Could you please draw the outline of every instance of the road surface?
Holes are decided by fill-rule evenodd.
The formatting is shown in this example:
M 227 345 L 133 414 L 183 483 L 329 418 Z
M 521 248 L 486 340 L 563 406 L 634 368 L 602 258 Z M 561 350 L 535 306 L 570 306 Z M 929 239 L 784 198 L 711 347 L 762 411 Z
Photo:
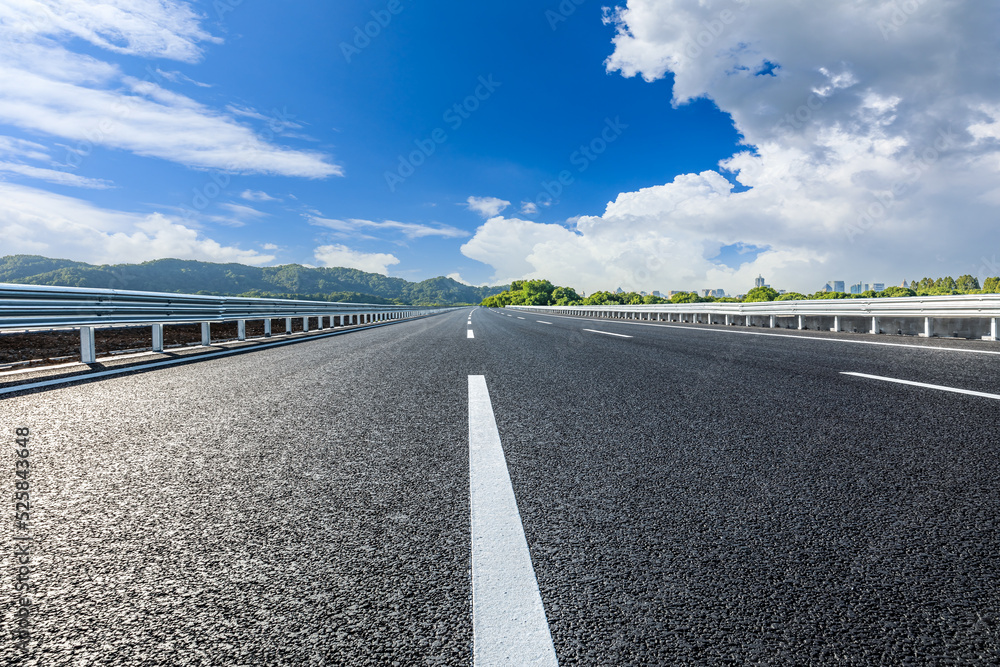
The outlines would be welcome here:
M 0 398 L 0 423 L 13 453 L 16 428 L 30 428 L 30 524 L 19 532 L 10 500 L 2 526 L 4 635 L 17 628 L 15 537 L 31 534 L 27 649 L 0 639 L 0 663 L 31 665 L 458 665 L 501 664 L 520 640 L 538 642 L 538 664 L 547 664 L 546 641 L 561 665 L 850 664 L 996 664 L 1000 653 L 1000 434 L 1000 348 L 994 345 L 837 334 L 788 333 L 738 327 L 627 323 L 471 308 L 375 329 Z M 16 456 L 8 455 L 0 480 L 14 494 Z M 505 627 L 504 604 L 525 612 Z

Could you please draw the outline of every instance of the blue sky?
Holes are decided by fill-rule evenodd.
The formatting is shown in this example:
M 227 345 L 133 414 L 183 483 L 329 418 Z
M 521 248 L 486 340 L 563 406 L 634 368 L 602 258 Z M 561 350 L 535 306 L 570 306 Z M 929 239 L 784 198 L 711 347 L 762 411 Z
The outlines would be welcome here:
M 994 62 L 996 13 L 915 4 L 912 13 L 875 0 L 848 8 L 795 9 L 776 2 L 633 0 L 615 9 L 587 0 L 540 3 L 295 2 L 277 6 L 246 2 L 28 0 L 0 9 L 0 252 L 41 254 L 94 262 L 140 261 L 167 256 L 262 265 L 289 263 L 357 267 L 416 280 L 447 274 L 475 284 L 538 276 L 583 289 L 745 289 L 759 271 L 776 287 L 812 292 L 829 279 L 894 283 L 928 275 L 997 274 L 991 227 L 1000 200 L 995 187 L 998 106 L 996 72 L 977 63 Z M 958 238 L 930 245 L 925 235 L 944 219 L 963 228 Z

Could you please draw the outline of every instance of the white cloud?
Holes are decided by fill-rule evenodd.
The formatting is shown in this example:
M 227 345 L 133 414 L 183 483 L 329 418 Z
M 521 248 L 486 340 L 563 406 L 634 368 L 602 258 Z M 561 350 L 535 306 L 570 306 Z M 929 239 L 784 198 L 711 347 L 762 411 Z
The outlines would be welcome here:
M 400 232 L 409 239 L 437 236 L 448 238 L 463 238 L 469 236 L 468 232 L 457 228 L 445 225 L 432 226 L 415 223 L 407 223 L 388 220 L 379 222 L 361 219 L 348 219 L 344 220 L 324 218 L 316 215 L 308 216 L 310 224 L 326 227 L 342 233 L 349 234 L 362 229 L 389 230 Z
M 679 175 L 670 183 L 619 195 L 601 215 L 571 221 L 572 229 L 505 218 L 490 219 L 462 249 L 465 254 L 494 266 L 497 278 L 541 276 L 590 291 L 617 287 L 667 290 L 711 287 L 744 293 L 759 271 L 776 287 L 812 292 L 831 279 L 896 282 L 926 275 L 998 273 L 983 257 L 997 253 L 995 189 L 1000 171 L 1000 43 L 996 39 L 1000 16 L 968 3 L 911 3 L 908 14 L 901 3 L 873 0 L 852 3 L 692 2 L 685 0 L 629 0 L 626 7 L 608 16 L 618 29 L 608 69 L 652 81 L 673 74 L 675 106 L 704 96 L 731 115 L 748 148 L 721 162 L 718 171 Z M 735 270 L 711 261 L 721 247 L 743 243 L 768 249 Z M 736 192 L 724 175 L 729 174 L 749 190 Z
M 274 260 L 273 256 L 222 244 L 179 222 L 174 218 L 155 213 L 146 215 L 100 208 L 88 202 L 20 185 L 0 183 L 0 236 L 3 240 L 3 252 L 10 254 L 25 253 L 67 258 L 94 263 L 138 262 L 167 257 L 218 262 L 236 262 L 254 265 L 266 264 Z
M 472 286 L 472 284 L 461 277 L 461 275 L 457 272 L 453 273 L 449 273 L 446 277 L 465 285 Z
M 205 88 L 209 88 L 213 85 L 197 81 L 178 71 L 165 71 L 158 68 L 154 71 L 163 78 L 175 83 L 190 83 L 198 87 Z
M 45 35 L 62 38 L 77 37 L 101 48 L 118 53 L 196 63 L 202 56 L 201 43 L 221 43 L 221 39 L 213 36 L 200 27 L 200 18 L 188 3 L 169 0 L 104 0 L 99 3 L 83 0 L 20 0 L 0 5 L 0 20 L 11 35 L 25 39 Z
M 366 253 L 354 250 L 339 244 L 316 247 L 314 255 L 317 261 L 325 267 L 338 267 L 353 268 L 368 272 L 387 275 L 389 266 L 398 264 L 400 260 L 393 255 L 381 253 Z
M 247 190 L 243 191 L 239 196 L 245 200 L 257 202 L 276 201 L 281 201 L 281 200 L 271 196 L 265 192 L 261 191 Z
M 16 163 L 0 161 L 0 172 L 5 172 L 17 174 L 62 185 L 96 189 L 105 189 L 113 185 L 108 181 L 83 177 L 67 172 L 37 167 Z
M 523 215 L 534 215 L 538 213 L 538 206 L 536 203 L 529 201 L 522 201 L 520 210 Z
M 48 148 L 38 143 L 12 137 L 0 135 L 0 155 L 25 159 L 29 159 L 39 161 L 49 161 L 50 159 Z
M 194 62 L 202 57 L 201 44 L 221 42 L 200 27 L 199 18 L 187 3 L 168 0 L 115 0 L 98 4 L 81 0 L 27 0 L 0 6 L 0 122 L 72 142 L 65 161 L 74 167 L 97 146 L 125 150 L 144 156 L 161 158 L 195 168 L 316 178 L 342 174 L 341 168 L 320 152 L 288 149 L 273 143 L 274 128 L 259 134 L 236 119 L 233 112 L 217 111 L 192 99 L 165 89 L 155 81 L 143 81 L 123 75 L 119 67 L 90 56 L 69 51 L 59 44 L 76 36 L 110 52 Z M 168 74 L 153 77 L 166 81 L 173 78 Z M 281 127 L 296 126 L 281 120 Z
M 505 209 L 510 206 L 510 202 L 494 197 L 480 197 L 470 196 L 467 200 L 467 208 L 481 215 L 485 218 L 489 218 L 497 216 Z
M 219 206 L 240 218 L 261 218 L 266 217 L 269 215 L 252 207 L 233 203 L 223 203 Z

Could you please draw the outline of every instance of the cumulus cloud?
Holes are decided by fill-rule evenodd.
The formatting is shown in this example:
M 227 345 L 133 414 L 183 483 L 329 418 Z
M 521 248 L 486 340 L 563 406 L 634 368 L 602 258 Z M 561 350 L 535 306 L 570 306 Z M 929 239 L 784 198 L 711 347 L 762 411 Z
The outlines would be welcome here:
M 202 45 L 221 42 L 200 27 L 200 19 L 187 3 L 174 0 L 118 0 L 96 3 L 79 0 L 28 0 L 0 5 L 0 122 L 69 141 L 67 160 L 74 167 L 98 145 L 205 169 L 318 178 L 342 174 L 341 168 L 320 152 L 289 149 L 272 142 L 277 131 L 269 127 L 259 132 L 239 121 L 231 110 L 219 111 L 162 87 L 176 77 L 151 69 L 148 81 L 126 76 L 118 67 L 94 56 L 70 51 L 64 45 L 76 37 L 107 51 L 143 57 L 195 62 L 203 57 Z
M 337 267 L 352 268 L 368 272 L 387 275 L 389 266 L 397 264 L 401 261 L 392 254 L 378 253 L 367 253 L 354 250 L 346 246 L 337 244 L 316 247 L 314 255 L 315 259 L 324 267 Z
M 874 0 L 850 3 L 788 3 L 775 0 L 736 1 L 631 0 L 605 17 L 617 30 L 608 70 L 653 81 L 672 74 L 674 106 L 706 97 L 731 116 L 746 145 L 712 171 L 678 175 L 669 183 L 619 195 L 602 214 L 569 221 L 569 228 L 501 218 L 490 219 L 464 247 L 464 254 L 495 266 L 497 277 L 543 276 L 590 290 L 618 286 L 646 289 L 724 288 L 732 292 L 746 292 L 758 272 L 780 288 L 814 291 L 831 279 L 895 282 L 927 274 L 1000 273 L 984 256 L 994 254 L 1000 160 L 1000 43 L 996 39 L 1000 16 L 976 3 L 902 3 Z M 722 248 L 736 243 L 767 248 L 735 269 L 713 260 Z
M 488 218 L 496 216 L 505 209 L 510 206 L 511 202 L 494 197 L 482 197 L 470 196 L 467 200 L 467 208 L 481 215 L 485 218 Z
M 101 208 L 85 201 L 15 184 L 0 183 L 0 236 L 5 254 L 38 254 L 54 257 L 67 257 L 98 264 L 107 263 L 138 262 L 167 257 L 218 262 L 236 262 L 254 265 L 266 264 L 274 260 L 274 256 L 224 245 L 183 224 L 176 219 L 157 213 L 147 215 Z

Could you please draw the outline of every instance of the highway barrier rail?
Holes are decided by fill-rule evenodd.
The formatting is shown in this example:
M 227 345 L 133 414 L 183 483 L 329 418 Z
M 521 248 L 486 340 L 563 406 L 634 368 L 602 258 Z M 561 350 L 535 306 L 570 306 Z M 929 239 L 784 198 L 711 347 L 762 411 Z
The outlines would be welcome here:
M 271 320 L 285 318 L 285 333 L 291 333 L 293 319 L 302 319 L 303 331 L 309 331 L 310 318 L 317 318 L 319 329 L 383 322 L 442 312 L 450 308 L 439 308 L 277 299 L 266 299 L 65 287 L 6 284 L 0 283 L 0 331 L 68 328 L 80 330 L 80 356 L 83 363 L 96 362 L 95 329 L 115 325 L 150 325 L 152 330 L 152 351 L 163 352 L 163 328 L 165 324 L 201 324 L 202 346 L 211 345 L 211 323 L 237 321 L 238 340 L 246 340 L 246 321 L 264 320 L 264 337 L 271 337 Z
M 704 303 L 640 305 L 564 306 L 508 306 L 514 309 L 533 312 L 599 318 L 667 322 L 750 326 L 856 332 L 861 333 L 974 338 L 997 340 L 1000 315 L 1000 294 L 950 296 L 798 300 L 744 303 Z

